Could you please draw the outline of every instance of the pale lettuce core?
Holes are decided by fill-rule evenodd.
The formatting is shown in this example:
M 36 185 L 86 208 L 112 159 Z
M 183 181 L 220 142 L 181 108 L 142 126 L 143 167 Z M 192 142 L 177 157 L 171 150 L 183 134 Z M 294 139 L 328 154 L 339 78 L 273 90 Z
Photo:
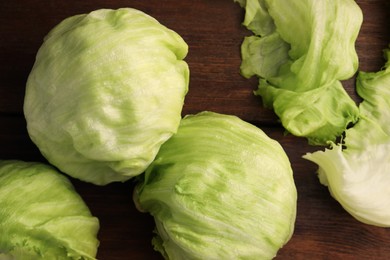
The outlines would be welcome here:
M 354 217 L 360 221 L 372 225 L 390 227 L 390 61 L 390 50 L 386 48 L 385 53 L 387 61 L 384 69 L 378 72 L 359 72 L 357 79 L 357 92 L 364 99 L 359 108 L 361 117 L 357 124 L 346 131 L 345 138 L 342 143 L 332 145 L 330 149 L 307 154 L 303 157 L 319 165 L 318 173 L 321 183 L 328 187 L 333 197 Z
M 39 50 L 27 83 L 24 109 L 29 135 L 49 162 L 64 172 L 79 179 L 101 185 L 116 181 L 124 181 L 143 172 L 155 157 L 160 146 L 176 131 L 181 119 L 181 114 L 184 98 L 188 90 L 189 72 L 187 63 L 183 61 L 188 51 L 188 46 L 178 34 L 162 25 L 155 19 L 141 11 L 129 8 L 116 9 L 103 9 L 67 18 L 50 31 Z
M 99 222 L 97 218 L 92 216 L 88 208 L 82 199 L 74 189 L 70 181 L 51 167 L 41 163 L 17 161 L 0 161 L 0 259 L 21 259 L 25 260 L 34 259 L 74 259 L 80 260 L 95 259 L 99 242 L 96 237 L 99 227 Z
M 243 76 L 248 78 L 254 76 L 259 77 L 259 84 L 255 94 L 261 96 L 265 106 L 273 109 L 287 131 L 297 136 L 306 137 L 311 145 L 323 145 L 330 141 L 335 141 L 337 137 L 341 135 L 348 125 L 357 121 L 358 117 L 358 109 L 356 105 L 344 89 L 340 81 L 351 78 L 358 69 L 358 57 L 354 46 L 362 23 L 362 12 L 358 5 L 352 0 L 325 1 L 309 0 L 292 1 L 278 0 L 236 0 L 245 11 L 244 25 L 253 32 L 252 36 L 245 37 L 241 46 L 242 62 L 240 69 Z
M 297 194 L 288 157 L 278 142 L 270 138 L 260 129 L 233 116 L 207 112 L 186 116 L 182 121 L 177 133 L 162 146 L 155 160 L 147 170 L 143 179 L 135 189 L 134 199 L 140 210 L 148 212 L 155 217 L 157 236 L 152 240 L 156 250 L 160 251 L 166 259 L 272 259 L 281 247 L 288 242 L 293 233 L 296 216 L 296 206 Z

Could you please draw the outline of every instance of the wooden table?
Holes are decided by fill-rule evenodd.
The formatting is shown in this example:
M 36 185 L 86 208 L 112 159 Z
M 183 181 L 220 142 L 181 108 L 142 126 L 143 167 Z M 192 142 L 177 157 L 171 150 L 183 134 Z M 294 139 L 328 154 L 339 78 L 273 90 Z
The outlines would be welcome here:
M 189 45 L 189 54 L 186 59 L 191 69 L 190 88 L 182 115 L 206 110 L 235 115 L 260 127 L 273 138 L 277 139 L 285 149 L 291 161 L 298 193 L 298 209 L 295 233 L 289 243 L 280 251 L 276 259 L 390 259 L 390 229 L 375 227 L 360 223 L 347 214 L 335 200 L 331 198 L 327 189 L 319 183 L 315 173 L 317 166 L 301 158 L 304 153 L 319 149 L 307 145 L 306 140 L 289 135 L 284 136 L 283 131 L 273 112 L 262 107 L 261 100 L 251 94 L 257 85 L 256 79 L 245 79 L 239 75 L 240 55 L 240 46 L 243 36 L 250 34 L 241 24 L 245 13 L 238 5 L 228 0 L 162 0 L 137 1 L 133 0 L 48 1 L 36 0 L 0 1 L 0 159 L 17 159 L 33 161 L 45 161 L 27 135 L 22 109 L 26 79 L 34 62 L 35 55 L 46 33 L 55 25 L 68 16 L 103 8 L 133 7 L 141 10 L 155 17 L 163 24 L 179 33 Z M 153 250 L 150 242 L 154 225 L 153 220 L 149 215 L 137 212 L 132 201 L 132 182 L 111 184 L 103 187 L 99 187 L 72 179 L 76 188 L 83 197 L 94 215 L 100 219 L 101 225 L 99 236 L 101 243 L 98 254 L 98 259 L 163 259 L 160 255 Z M 360 69 L 368 71 L 378 70 L 383 64 L 382 51 L 390 41 L 390 9 L 385 0 L 357 0 L 364 13 L 364 22 L 356 45 L 360 60 Z M 354 89 L 354 79 L 343 82 L 347 90 L 358 102 Z

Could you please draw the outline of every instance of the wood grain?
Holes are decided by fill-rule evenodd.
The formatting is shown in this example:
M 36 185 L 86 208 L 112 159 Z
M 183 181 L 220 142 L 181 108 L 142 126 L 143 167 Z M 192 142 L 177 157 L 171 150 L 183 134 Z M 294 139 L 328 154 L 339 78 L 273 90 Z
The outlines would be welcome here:
M 163 24 L 179 33 L 189 45 L 189 53 L 186 59 L 191 69 L 190 88 L 182 115 L 206 110 L 235 115 L 258 126 L 281 143 L 290 158 L 298 191 L 298 209 L 295 233 L 287 245 L 279 251 L 277 259 L 390 259 L 390 229 L 374 227 L 360 223 L 347 214 L 335 200 L 331 198 L 326 188 L 320 185 L 315 174 L 316 166 L 300 157 L 305 153 L 318 148 L 308 146 L 305 140 L 285 134 L 273 112 L 262 107 L 261 100 L 252 94 L 257 85 L 256 79 L 245 79 L 239 75 L 240 57 L 240 45 L 244 36 L 250 33 L 241 25 L 244 15 L 243 10 L 236 4 L 228 0 L 194 0 L 190 1 L 168 0 L 151 0 L 147 1 L 125 0 L 58 1 L 26 0 L 0 1 L 0 158 L 45 161 L 27 135 L 23 113 L 23 103 L 25 83 L 34 61 L 36 53 L 44 37 L 52 27 L 68 16 L 103 8 L 133 7 L 141 10 L 153 16 Z M 83 197 L 93 213 L 101 220 L 99 259 L 163 259 L 160 255 L 154 251 L 150 243 L 153 234 L 154 222 L 149 215 L 137 212 L 132 201 L 133 182 L 109 184 L 103 188 L 71 179 L 76 188 Z M 360 60 L 360 70 L 377 71 L 383 64 L 382 50 L 390 44 L 390 8 L 387 0 L 357 0 L 364 13 L 364 21 L 356 45 Z M 348 93 L 358 102 L 359 98 L 354 91 L 354 78 L 343 82 Z

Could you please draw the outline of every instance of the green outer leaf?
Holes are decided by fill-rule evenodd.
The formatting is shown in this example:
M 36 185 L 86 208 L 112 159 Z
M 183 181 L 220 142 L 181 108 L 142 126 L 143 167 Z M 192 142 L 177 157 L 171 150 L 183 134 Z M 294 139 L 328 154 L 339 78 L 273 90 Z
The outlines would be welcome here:
M 245 16 L 243 23 L 248 29 L 252 31 L 257 35 L 265 36 L 271 33 L 275 30 L 275 25 L 273 20 L 268 11 L 267 3 L 265 1 L 253 0 L 233 0 L 239 3 L 242 8 L 245 8 L 246 11 Z
M 143 172 L 154 158 L 160 146 L 176 131 L 181 119 L 181 114 L 184 98 L 188 90 L 189 74 L 188 65 L 182 60 L 187 54 L 188 46 L 178 34 L 160 24 L 157 20 L 138 10 L 126 8 L 116 10 L 102 9 L 88 13 L 67 18 L 54 28 L 47 36 L 37 55 L 35 64 L 28 78 L 24 109 L 29 134 L 44 156 L 54 165 L 64 172 L 76 178 L 101 185 L 116 181 L 124 181 Z
M 240 67 L 241 69 L 241 73 L 244 77 L 249 78 L 256 75 L 262 78 L 269 78 L 277 76 L 282 66 L 286 64 L 289 60 L 288 51 L 290 47 L 286 42 L 281 39 L 279 33 L 274 33 L 263 37 L 251 36 L 245 37 L 241 46 L 242 62 Z
M 98 246 L 97 234 L 99 227 L 99 222 L 97 218 L 92 216 L 89 210 L 68 179 L 49 166 L 39 163 L 16 161 L 0 161 L 0 258 L 7 256 L 14 259 L 95 259 Z
M 209 112 L 204 112 L 199 114 L 187 116 L 183 119 L 177 133 L 163 145 L 155 160 L 147 170 L 144 179 L 137 187 L 135 193 L 135 201 L 140 209 L 151 213 L 155 219 L 158 236 L 154 241 L 155 247 L 168 259 L 268 259 L 274 257 L 276 253 L 290 238 L 293 232 L 296 214 L 296 190 L 293 179 L 291 166 L 287 156 L 278 142 L 269 138 L 266 134 L 256 127 L 245 122 L 236 117 Z
M 357 91 L 363 100 L 359 107 L 361 117 L 358 123 L 346 131 L 344 143 L 332 145 L 331 149 L 307 154 L 303 157 L 319 165 L 319 177 L 322 184 L 328 186 L 333 197 L 354 217 L 360 221 L 372 225 L 390 227 L 390 178 L 389 174 L 390 164 L 390 75 L 389 58 L 390 50 L 386 49 L 385 54 L 387 61 L 384 69 L 378 72 L 360 72 L 357 79 Z
M 284 127 L 294 135 L 307 137 L 311 145 L 323 145 L 330 141 L 334 141 L 346 128 L 351 123 L 355 123 L 358 118 L 358 107 L 342 88 L 340 81 L 352 77 L 358 68 L 358 59 L 355 47 L 355 43 L 362 21 L 362 12 L 354 0 L 324 1 L 305 0 L 301 1 L 267 0 L 256 0 L 257 4 L 239 4 L 245 9 L 246 13 L 244 25 L 256 35 L 244 39 L 241 50 L 242 56 L 241 72 L 243 76 L 248 77 L 255 75 L 260 78 L 259 89 L 254 93 L 261 96 L 266 106 L 273 109 L 280 119 Z M 262 24 L 256 22 L 264 18 L 266 13 L 271 17 L 274 27 L 268 21 L 266 28 L 273 28 L 271 31 L 260 33 Z M 303 98 L 308 105 L 299 103 Z M 297 117 L 285 117 L 294 113 Z M 320 95 L 324 99 L 318 102 Z M 252 28 L 257 24 L 257 29 Z
M 297 136 L 302 136 L 307 137 L 311 145 L 326 144 L 330 140 L 334 140 L 342 134 L 350 122 L 347 118 L 351 118 L 352 122 L 357 121 L 358 117 L 357 113 L 358 109 L 352 99 L 351 100 L 339 81 L 334 81 L 315 89 L 304 92 L 296 92 L 291 90 L 274 87 L 264 80 L 260 80 L 259 88 L 254 94 L 263 96 L 263 102 L 266 107 L 273 108 L 276 114 L 279 115 L 284 127 L 289 130 L 294 129 L 293 133 Z

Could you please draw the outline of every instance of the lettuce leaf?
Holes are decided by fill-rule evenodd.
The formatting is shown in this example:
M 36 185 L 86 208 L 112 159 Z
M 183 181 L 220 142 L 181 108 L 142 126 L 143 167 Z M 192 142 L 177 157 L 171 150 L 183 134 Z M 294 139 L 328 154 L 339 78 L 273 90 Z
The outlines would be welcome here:
M 348 95 L 340 81 L 351 78 L 358 69 L 358 59 L 354 44 L 358 35 L 363 18 L 361 10 L 353 0 L 328 1 L 305 0 L 301 1 L 267 0 L 237 1 L 245 10 L 245 18 L 243 24 L 255 34 L 245 38 L 241 47 L 242 58 L 241 71 L 242 75 L 248 78 L 254 76 L 259 77 L 259 85 L 254 94 L 261 96 L 266 107 L 274 109 L 286 130 L 294 135 L 306 137 L 311 145 L 323 145 L 330 141 L 335 141 L 345 130 L 349 124 L 357 122 L 358 116 L 358 109 L 355 103 Z
M 386 48 L 384 52 L 387 61 L 383 70 L 376 72 L 360 72 L 357 78 L 357 91 L 364 101 L 359 105 L 360 119 L 356 125 L 346 131 L 345 138 L 342 143 L 332 145 L 330 149 L 307 154 L 303 157 L 319 165 L 318 173 L 321 183 L 328 187 L 333 197 L 354 217 L 360 221 L 372 225 L 390 227 L 390 110 L 390 50 Z

